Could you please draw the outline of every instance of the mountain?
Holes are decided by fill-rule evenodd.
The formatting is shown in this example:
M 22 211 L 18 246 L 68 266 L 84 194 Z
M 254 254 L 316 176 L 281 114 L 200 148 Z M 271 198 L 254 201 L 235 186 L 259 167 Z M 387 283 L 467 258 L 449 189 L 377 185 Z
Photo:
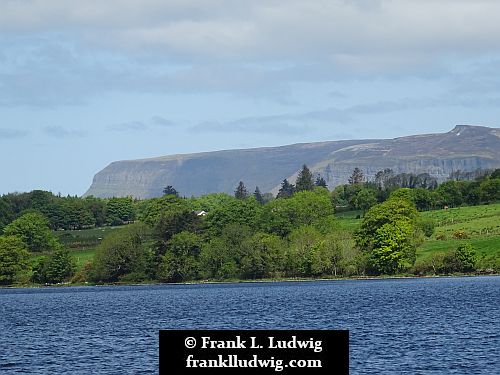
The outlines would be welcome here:
M 361 168 L 367 178 L 373 178 L 376 172 L 388 167 L 397 173 L 428 173 L 442 181 L 453 171 L 470 171 L 500 167 L 500 128 L 464 125 L 458 125 L 448 133 L 418 135 L 389 139 L 347 140 L 296 144 L 286 146 L 222 151 L 164 156 L 155 158 L 114 162 L 96 174 L 90 187 L 85 196 L 107 197 L 118 196 L 131 196 L 142 198 L 161 196 L 164 186 L 171 185 L 184 196 L 201 195 L 213 192 L 233 193 L 239 181 L 243 181 L 251 192 L 257 185 L 262 192 L 272 191 L 276 193 L 283 179 L 288 178 L 292 183 L 302 165 L 306 164 L 315 173 L 324 177 L 330 188 L 346 182 L 355 167 Z

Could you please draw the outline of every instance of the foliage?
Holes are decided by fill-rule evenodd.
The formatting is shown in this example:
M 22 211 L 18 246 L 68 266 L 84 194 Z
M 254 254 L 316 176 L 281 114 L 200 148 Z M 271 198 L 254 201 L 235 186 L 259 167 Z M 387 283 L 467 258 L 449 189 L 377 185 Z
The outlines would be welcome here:
M 230 201 L 225 202 L 218 207 L 209 212 L 205 218 L 205 223 L 208 231 L 211 236 L 220 235 L 223 229 L 230 224 L 236 224 L 252 228 L 256 228 L 258 219 L 261 216 L 262 206 L 252 197 L 245 199 L 238 199 L 234 198 Z
M 51 255 L 42 258 L 40 262 L 34 267 L 33 272 L 32 280 L 37 283 L 60 283 L 71 278 L 74 274 L 76 269 L 75 261 L 70 254 L 69 250 L 61 247 L 53 252 Z
M 248 198 L 249 196 L 248 192 L 243 182 L 241 181 L 240 181 L 234 193 L 235 198 L 240 200 Z
M 199 266 L 199 255 L 201 250 L 202 240 L 198 235 L 185 231 L 183 231 L 172 236 L 169 242 L 167 252 L 161 258 L 158 268 L 157 277 L 160 281 L 171 282 L 179 282 L 197 279 L 200 271 Z
M 29 254 L 26 245 L 20 237 L 14 236 L 0 236 L 0 284 L 10 284 L 15 281 L 16 277 L 23 272 L 28 272 L 30 268 L 29 265 Z
M 291 197 L 294 193 L 295 191 L 295 187 L 294 185 L 289 183 L 288 179 L 284 179 L 281 184 L 281 186 L 278 192 L 277 197 L 278 198 L 287 198 Z
M 313 190 L 315 186 L 312 174 L 308 167 L 304 164 L 301 170 L 298 175 L 295 186 L 295 191 L 299 192 L 302 191 L 309 191 Z
M 317 188 L 313 191 L 306 191 L 298 192 L 288 199 L 277 199 L 268 203 L 264 206 L 260 220 L 260 226 L 262 230 L 268 233 L 273 233 L 284 237 L 292 230 L 302 225 L 311 225 L 321 220 L 329 217 L 333 218 L 333 207 L 327 190 L 322 188 Z
M 258 186 L 257 185 L 253 195 L 256 201 L 261 204 L 264 204 L 264 198 Z
M 394 273 L 414 263 L 416 248 L 420 243 L 418 223 L 419 216 L 415 207 L 412 203 L 404 199 L 394 198 L 372 207 L 366 214 L 360 228 L 355 235 L 355 239 L 358 246 L 365 251 L 369 252 L 376 272 L 390 274 Z
M 362 183 L 364 179 L 364 175 L 361 169 L 357 167 L 355 167 L 352 174 L 349 178 L 348 180 L 349 184 L 354 185 L 358 185 Z
M 328 188 L 326 181 L 322 176 L 318 176 L 315 181 L 315 186 L 319 187 Z
M 163 192 L 164 195 L 173 195 L 177 197 L 179 196 L 179 194 L 177 190 L 171 185 L 169 185 L 165 187 L 162 192 Z
M 39 213 L 27 213 L 12 222 L 4 228 L 4 234 L 7 236 L 19 236 L 27 246 L 28 250 L 35 252 L 49 252 L 57 248 L 58 242 L 56 238 L 52 233 L 49 228 L 47 219 Z
M 119 280 L 127 275 L 132 273 L 144 275 L 149 274 L 153 254 L 149 248 L 147 240 L 149 235 L 148 228 L 143 224 L 132 224 L 120 231 L 112 234 L 103 240 L 103 242 L 98 246 L 90 274 L 90 278 L 94 281 L 99 282 L 114 282 Z
M 124 197 L 122 198 L 111 198 L 108 202 L 106 208 L 107 223 L 110 225 L 120 225 L 125 224 L 131 222 L 135 220 L 136 214 L 133 199 L 130 197 Z

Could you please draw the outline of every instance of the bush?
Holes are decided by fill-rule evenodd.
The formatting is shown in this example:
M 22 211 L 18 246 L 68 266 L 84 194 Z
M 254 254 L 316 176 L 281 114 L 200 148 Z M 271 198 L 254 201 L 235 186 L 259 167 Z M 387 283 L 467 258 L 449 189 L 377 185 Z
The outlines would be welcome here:
M 420 221 L 420 226 L 425 236 L 429 238 L 430 237 L 434 234 L 435 228 L 435 224 L 434 220 L 430 219 L 424 219 Z
M 461 230 L 457 230 L 452 234 L 453 238 L 458 239 L 468 239 L 469 237 L 469 236 L 466 231 Z

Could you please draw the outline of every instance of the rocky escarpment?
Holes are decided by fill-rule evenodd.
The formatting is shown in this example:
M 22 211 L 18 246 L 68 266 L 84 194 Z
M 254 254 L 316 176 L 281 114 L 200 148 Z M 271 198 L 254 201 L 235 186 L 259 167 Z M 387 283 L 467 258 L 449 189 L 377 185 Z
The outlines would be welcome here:
M 276 191 L 283 179 L 288 178 L 293 181 L 302 164 L 307 164 L 313 172 L 324 177 L 330 188 L 346 182 L 355 167 L 360 167 L 368 178 L 372 178 L 376 172 L 385 168 L 391 168 L 397 173 L 427 173 L 443 181 L 450 173 L 458 170 L 467 171 L 500 167 L 500 129 L 475 126 L 459 125 L 448 133 L 410 136 L 386 140 L 352 140 L 297 144 L 287 146 L 165 156 L 156 158 L 114 162 L 95 175 L 92 185 L 85 194 L 99 197 L 126 196 L 145 198 L 160 196 L 164 187 L 170 184 L 186 196 L 207 194 L 213 192 L 223 192 L 232 193 L 239 181 L 243 181 L 251 189 L 258 185 L 262 191 Z

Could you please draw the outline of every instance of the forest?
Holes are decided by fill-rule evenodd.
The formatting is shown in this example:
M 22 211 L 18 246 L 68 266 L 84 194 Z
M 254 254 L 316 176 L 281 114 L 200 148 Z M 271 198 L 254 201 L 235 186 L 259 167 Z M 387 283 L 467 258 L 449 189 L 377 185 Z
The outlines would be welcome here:
M 458 171 L 440 184 L 429 175 L 397 174 L 388 169 L 378 172 L 373 181 L 366 181 L 361 170 L 355 168 L 348 183 L 329 190 L 324 179 L 303 166 L 295 183 L 284 180 L 277 195 L 262 193 L 258 187 L 249 191 L 242 180 L 235 188 L 234 194 L 216 193 L 198 197 L 184 197 L 172 186 L 165 187 L 163 197 L 141 200 L 126 197 L 103 199 L 92 197 L 85 198 L 55 195 L 50 192 L 38 190 L 26 193 L 13 193 L 0 196 L 0 285 L 76 283 L 190 282 L 195 281 L 355 277 L 390 275 L 422 275 L 499 272 L 498 225 L 493 225 L 499 214 L 496 203 L 500 201 L 500 170 L 462 173 Z M 448 235 L 436 232 L 436 226 L 449 224 L 434 212 L 450 216 L 462 207 L 462 222 L 470 211 L 472 220 L 482 220 L 481 232 L 471 239 L 464 228 L 455 229 Z M 477 238 L 486 239 L 497 248 L 480 257 L 481 248 L 476 248 Z M 464 209 L 473 206 L 493 207 L 493 216 L 483 217 L 480 212 Z M 85 243 L 84 234 L 92 234 L 92 240 Z M 417 262 L 417 251 L 423 251 L 424 255 Z M 444 251 L 438 244 L 450 244 Z

